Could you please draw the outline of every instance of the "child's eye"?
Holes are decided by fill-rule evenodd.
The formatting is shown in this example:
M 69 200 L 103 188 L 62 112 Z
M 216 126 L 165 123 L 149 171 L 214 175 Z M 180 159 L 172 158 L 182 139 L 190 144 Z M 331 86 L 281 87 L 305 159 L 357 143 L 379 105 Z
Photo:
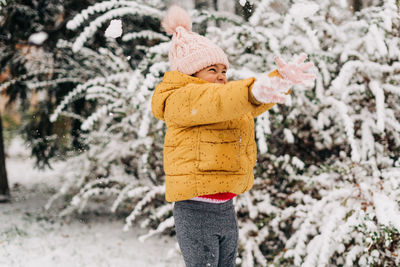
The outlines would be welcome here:
M 216 72 L 216 69 L 214 68 L 210 68 L 209 71 Z

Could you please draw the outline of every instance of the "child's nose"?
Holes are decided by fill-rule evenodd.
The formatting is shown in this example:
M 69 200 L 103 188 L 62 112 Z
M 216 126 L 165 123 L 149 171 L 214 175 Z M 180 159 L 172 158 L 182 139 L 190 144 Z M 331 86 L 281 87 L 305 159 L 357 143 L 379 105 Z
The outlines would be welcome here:
M 224 76 L 222 73 L 218 74 L 217 80 L 218 79 L 220 81 L 225 81 L 226 80 L 225 75 Z

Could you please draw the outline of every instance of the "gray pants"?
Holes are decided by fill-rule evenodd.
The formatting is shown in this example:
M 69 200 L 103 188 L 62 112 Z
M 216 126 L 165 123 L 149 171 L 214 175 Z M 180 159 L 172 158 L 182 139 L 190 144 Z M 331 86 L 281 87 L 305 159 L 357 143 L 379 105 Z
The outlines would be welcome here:
M 176 236 L 185 262 L 186 267 L 234 267 L 238 245 L 238 228 L 236 216 L 232 200 L 218 204 L 202 202 L 190 200 L 175 202 L 173 212 L 175 223 Z

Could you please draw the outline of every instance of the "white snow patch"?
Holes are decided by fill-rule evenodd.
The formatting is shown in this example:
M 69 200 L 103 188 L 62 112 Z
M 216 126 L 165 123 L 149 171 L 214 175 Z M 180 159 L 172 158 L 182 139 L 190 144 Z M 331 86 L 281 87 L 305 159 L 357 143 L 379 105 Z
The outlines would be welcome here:
M 30 36 L 28 40 L 28 42 L 32 43 L 36 45 L 41 45 L 47 40 L 48 36 L 49 35 L 45 32 L 39 32 L 31 35 Z
M 122 21 L 118 19 L 112 19 L 108 27 L 105 32 L 105 36 L 107 37 L 116 38 L 120 37 L 122 34 Z
M 25 144 L 23 139 L 19 137 L 14 137 L 6 148 L 6 157 L 29 157 L 30 155 L 30 153 L 28 148 Z
M 283 131 L 285 140 L 289 143 L 291 144 L 294 143 L 294 137 L 290 129 L 286 128 Z
M 400 215 L 399 206 L 396 202 L 391 199 L 386 195 L 382 193 L 375 193 L 373 199 L 374 204 L 376 209 L 376 215 L 379 223 L 386 225 L 391 225 L 395 227 L 399 232 L 400 230 Z
M 301 170 L 304 169 L 305 165 L 305 163 L 297 157 L 294 156 L 292 159 L 292 161 L 293 165 L 294 165 L 299 169 Z
M 159 235 L 149 238 L 144 242 L 139 242 L 139 236 L 146 234 L 148 230 L 133 226 L 131 231 L 123 232 L 124 221 L 107 214 L 102 215 L 86 214 L 69 218 L 60 218 L 56 209 L 45 211 L 44 206 L 55 190 L 61 186 L 61 179 L 55 175 L 61 168 L 65 168 L 65 162 L 60 162 L 53 164 L 54 170 L 38 170 L 33 168 L 34 159 L 27 157 L 28 150 L 20 139 L 9 144 L 6 165 L 11 192 L 11 202 L 0 205 L 0 266 L 30 267 L 49 266 L 65 267 L 70 266 L 101 267 L 111 266 L 128 267 L 133 266 L 180 267 L 184 266 L 183 260 L 178 251 L 175 238 Z
M 319 10 L 319 6 L 316 3 L 308 1 L 304 1 L 304 2 L 297 3 L 292 6 L 289 11 L 289 13 L 292 17 L 297 18 L 304 18 L 312 16 Z

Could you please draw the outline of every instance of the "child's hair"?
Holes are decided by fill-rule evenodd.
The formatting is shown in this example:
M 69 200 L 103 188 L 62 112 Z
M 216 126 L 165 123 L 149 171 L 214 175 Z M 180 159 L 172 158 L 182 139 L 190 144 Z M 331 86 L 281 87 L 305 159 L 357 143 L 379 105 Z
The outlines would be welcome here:
M 172 34 L 172 44 L 169 53 L 170 70 L 177 70 L 187 75 L 191 75 L 209 66 L 220 63 L 229 68 L 229 63 L 226 55 L 222 49 L 210 40 L 191 31 L 192 23 L 189 14 L 183 9 L 173 4 L 169 9 L 162 23 L 163 27 L 168 34 Z

